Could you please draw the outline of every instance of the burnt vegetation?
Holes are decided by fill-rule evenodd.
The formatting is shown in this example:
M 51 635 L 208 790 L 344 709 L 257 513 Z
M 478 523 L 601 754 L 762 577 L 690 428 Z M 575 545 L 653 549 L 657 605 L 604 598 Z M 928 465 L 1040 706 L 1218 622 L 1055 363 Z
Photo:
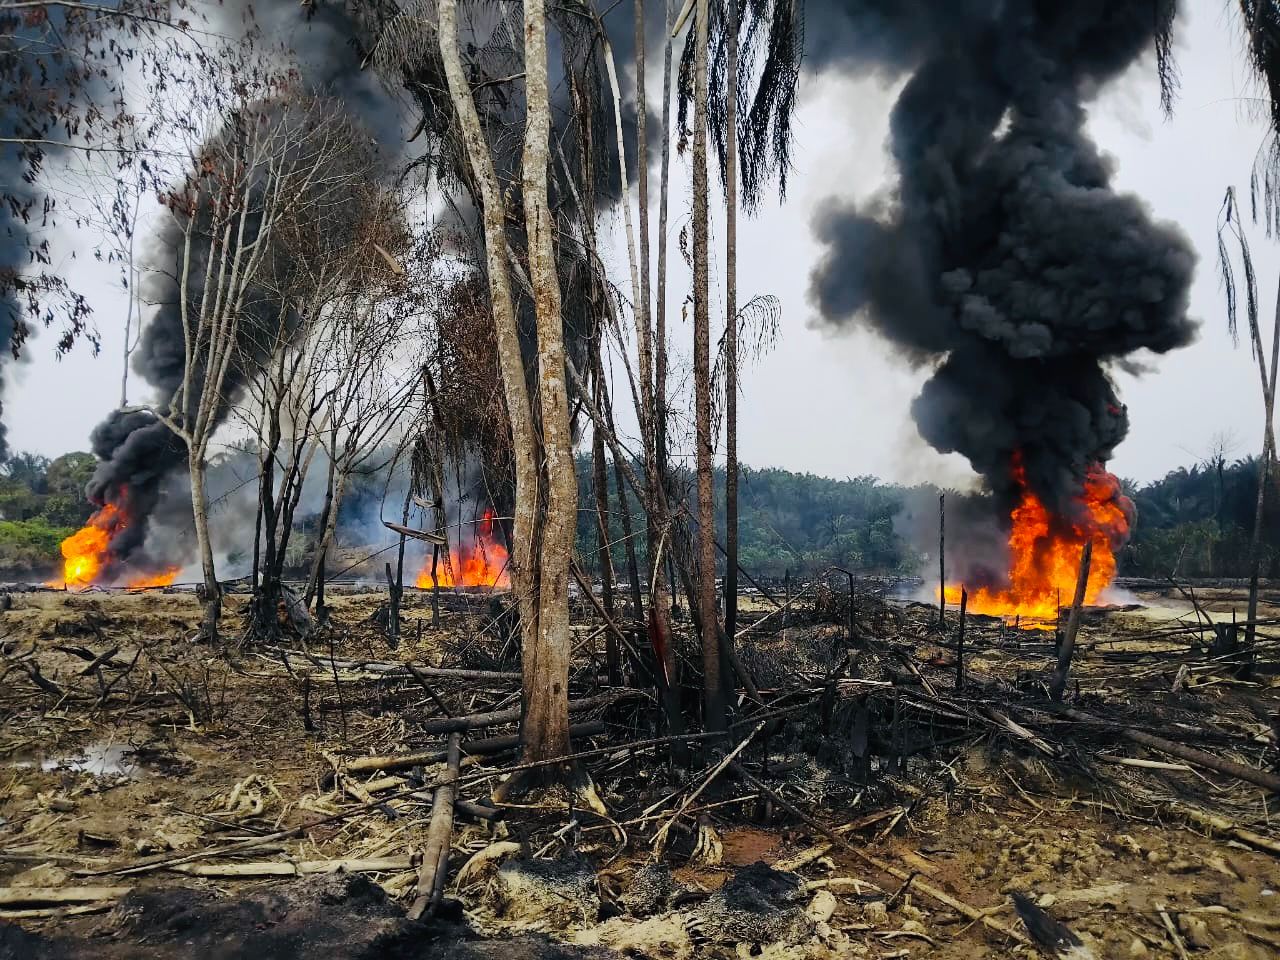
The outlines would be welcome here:
M 1280 948 L 1273 883 L 1280 784 L 1280 521 L 1273 419 L 1280 341 L 1259 249 L 1280 225 L 1280 4 L 1226 4 L 1268 139 L 1220 204 L 1216 239 L 1225 335 L 1247 342 L 1263 395 L 1260 450 L 1225 432 L 1186 467 L 1140 486 L 1107 468 L 1131 427 L 1116 374 L 1195 341 L 1193 238 L 1125 190 L 1089 116 L 1101 93 L 1146 70 L 1165 114 L 1179 109 L 1178 35 L 1186 3 L 1028 0 L 634 0 L 630 3 L 452 0 L 0 2 L 0 355 L 18 358 L 52 327 L 58 352 L 118 343 L 119 380 L 84 451 L 49 458 L 0 449 L 0 957 L 550 957 L 1265 956 Z M 878 82 L 890 91 L 885 186 L 818 200 L 810 217 L 816 262 L 801 265 L 816 326 L 831 337 L 869 330 L 897 360 L 926 371 L 910 411 L 922 440 L 973 468 L 965 489 L 755 469 L 739 461 L 740 399 L 752 397 L 749 372 L 802 316 L 738 266 L 738 219 L 797 196 L 798 112 L 808 79 Z M 857 470 L 857 416 L 827 415 Z M 81 257 L 112 278 L 109 291 L 73 265 Z

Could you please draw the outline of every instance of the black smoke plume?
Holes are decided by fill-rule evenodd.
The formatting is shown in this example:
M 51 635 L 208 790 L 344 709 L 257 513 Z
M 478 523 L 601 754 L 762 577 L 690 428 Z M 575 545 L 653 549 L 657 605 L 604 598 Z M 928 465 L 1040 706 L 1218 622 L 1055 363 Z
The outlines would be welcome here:
M 1191 342 L 1195 325 L 1186 315 L 1195 254 L 1180 228 L 1153 221 L 1141 200 L 1111 190 L 1113 166 L 1086 134 L 1086 102 L 1154 47 L 1159 25 L 1173 15 L 1173 2 L 1129 3 L 1106 0 L 883 0 L 810 1 L 806 28 L 820 66 L 892 76 L 912 72 L 892 112 L 890 149 L 899 174 L 895 190 L 860 208 L 847 204 L 819 213 L 813 227 L 827 250 L 811 278 L 810 298 L 832 329 L 865 321 L 917 363 L 937 365 L 912 408 L 923 437 L 940 451 L 964 454 L 1002 502 L 1018 494 L 1009 467 L 1019 452 L 1031 489 L 1059 512 L 1068 509 L 1091 465 L 1107 462 L 1129 425 L 1107 369 L 1140 348 L 1162 353 Z
M 304 89 L 325 94 L 392 151 L 403 141 L 402 110 L 362 68 L 360 53 L 351 36 L 350 23 L 338 8 L 325 3 L 304 12 L 295 3 L 267 4 L 255 14 L 267 40 L 279 47 L 282 62 L 296 63 Z M 144 410 L 114 410 L 91 433 L 92 452 L 101 460 L 86 490 L 90 501 L 98 505 L 116 504 L 129 519 L 128 525 L 112 530 L 110 560 L 150 562 L 139 550 L 144 546 L 150 520 L 162 500 L 168 478 L 187 468 L 187 452 L 182 440 L 154 415 Z M 183 239 L 180 225 L 168 219 L 151 241 L 150 259 L 154 268 L 148 299 L 159 304 L 144 330 L 132 363 L 135 371 L 154 389 L 153 407 L 165 411 L 182 383 L 185 352 L 181 313 L 178 307 L 174 265 L 182 255 Z M 278 292 L 288 286 L 276 276 L 250 290 L 240 328 L 243 342 L 228 372 L 224 391 L 227 398 L 216 414 L 221 424 L 282 323 L 295 326 L 297 315 L 281 306 Z M 230 33 L 248 21 L 246 5 L 230 3 L 222 7 L 222 26 Z M 197 246 L 192 261 L 198 264 L 207 251 L 206 235 L 197 229 Z M 275 109 L 269 105 L 254 108 L 264 113 L 289 108 L 286 103 Z M 163 523 L 190 512 L 173 510 Z M 190 276 L 202 279 L 204 269 L 193 268 Z M 202 291 L 195 288 L 188 292 L 196 303 Z M 226 129 L 213 136 L 227 136 Z

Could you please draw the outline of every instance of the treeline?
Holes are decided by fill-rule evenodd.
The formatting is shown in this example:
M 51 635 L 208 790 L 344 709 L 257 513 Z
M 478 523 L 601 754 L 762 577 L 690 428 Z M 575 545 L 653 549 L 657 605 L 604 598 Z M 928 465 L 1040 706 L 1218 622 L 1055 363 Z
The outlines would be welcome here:
M 864 476 L 839 480 L 775 468 L 755 469 L 741 468 L 739 488 L 739 522 L 740 564 L 755 577 L 780 578 L 788 572 L 807 575 L 835 565 L 861 571 L 894 574 L 913 573 L 919 564 L 919 554 L 894 527 L 897 520 L 917 491 Z M 598 571 L 598 544 L 590 459 L 578 457 L 579 498 L 578 548 L 590 569 Z M 620 580 L 626 568 L 627 528 L 619 510 L 615 474 L 610 470 L 611 527 L 609 537 L 611 558 Z M 633 491 L 626 490 L 632 546 L 644 566 L 644 518 Z M 677 485 L 677 499 L 684 499 L 686 523 L 694 516 L 693 477 Z M 725 472 L 719 467 L 713 473 L 718 522 L 723 525 Z M 724 543 L 724 528 L 717 529 L 718 543 Z
M 1257 501 L 1260 459 L 1251 457 L 1228 463 L 1221 457 L 1170 472 L 1163 478 L 1140 488 L 1128 481 L 1124 488 L 1136 504 L 1138 520 L 1131 541 L 1119 557 L 1122 575 L 1164 578 L 1174 575 L 1181 577 L 1249 577 L 1248 554 Z M 1275 480 L 1278 471 L 1273 468 L 1264 521 L 1260 574 L 1264 577 L 1280 577 L 1280 509 L 1277 505 Z
M 83 491 L 97 462 L 90 453 L 72 452 L 52 460 L 35 454 L 19 453 L 9 458 L 0 474 L 0 577 L 18 578 L 50 570 L 59 554 L 59 543 L 84 523 L 93 510 Z
M 751 575 L 768 578 L 809 574 L 834 566 L 870 573 L 906 575 L 917 572 L 930 545 L 922 531 L 932 532 L 938 491 L 930 486 L 906 487 L 863 476 L 839 480 L 775 468 L 742 470 L 739 489 L 741 564 Z M 1249 536 L 1256 504 L 1258 460 L 1247 458 L 1231 463 L 1218 461 L 1181 468 L 1146 486 L 1123 482 L 1139 516 L 1132 538 L 1119 557 L 1121 575 L 1149 577 L 1247 577 Z M 97 461 L 87 452 L 72 452 L 51 460 L 28 452 L 11 456 L 0 473 L 0 576 L 15 579 L 44 576 L 58 565 L 59 543 L 87 520 L 93 509 L 83 491 Z M 397 487 L 384 473 L 389 456 L 374 459 L 383 468 L 356 475 L 338 516 L 337 541 L 351 547 L 376 546 L 368 538 L 381 534 L 380 524 L 370 525 L 384 493 Z M 645 565 L 644 517 L 634 491 L 626 490 L 630 536 L 620 510 L 615 471 L 610 470 L 610 554 L 619 579 L 625 579 L 628 544 Z M 578 550 L 587 571 L 599 571 L 596 522 L 590 459 L 581 455 L 576 462 L 579 482 Z M 1280 576 L 1280 508 L 1267 510 L 1263 551 L 1263 576 Z M 318 533 L 315 517 L 299 517 L 299 536 L 291 548 L 290 567 L 301 569 Z M 256 460 L 248 451 L 237 451 L 238 469 L 227 471 L 235 477 L 252 468 Z M 718 468 L 714 475 L 717 504 L 723 506 L 725 472 Z M 692 505 L 692 477 L 676 492 Z

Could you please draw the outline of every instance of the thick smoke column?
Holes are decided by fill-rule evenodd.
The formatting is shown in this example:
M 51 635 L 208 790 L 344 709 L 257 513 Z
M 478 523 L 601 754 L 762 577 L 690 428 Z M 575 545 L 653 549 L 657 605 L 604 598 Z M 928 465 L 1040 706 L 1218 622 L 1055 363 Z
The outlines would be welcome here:
M 1084 102 L 1153 47 L 1158 19 L 1172 15 L 1172 3 L 1117 3 L 1110 0 L 861 2 L 809 5 L 808 36 L 820 38 L 816 57 L 824 66 L 913 72 L 891 114 L 891 150 L 900 174 L 896 191 L 860 209 L 847 205 L 817 215 L 815 229 L 827 250 L 811 279 L 810 297 L 832 328 L 866 321 L 917 362 L 939 364 L 912 407 L 923 437 L 941 451 L 963 453 L 1002 501 L 1015 497 L 1010 467 L 1018 451 L 1031 489 L 1059 512 L 1068 509 L 1090 465 L 1105 462 L 1127 431 L 1127 416 L 1105 368 L 1141 347 L 1160 353 L 1190 343 L 1195 327 L 1186 315 L 1194 255 L 1185 234 L 1172 225 L 1154 223 L 1140 200 L 1111 191 L 1112 166 L 1086 134 Z
M 146 539 L 149 521 L 160 502 L 168 477 L 186 468 L 187 452 L 181 440 L 148 411 L 114 410 L 91 434 L 92 451 L 101 460 L 86 491 L 94 504 L 115 503 L 130 520 L 111 534 L 111 555 L 116 560 L 134 557 Z M 316 8 L 314 16 L 304 17 L 294 4 L 269 5 L 258 17 L 267 35 L 295 52 L 306 87 L 332 95 L 352 117 L 358 117 L 376 139 L 393 149 L 403 140 L 400 110 L 361 67 L 359 53 L 351 41 L 349 20 L 328 4 Z M 154 390 L 153 405 L 164 411 L 182 383 L 185 345 L 176 285 L 172 278 L 184 244 L 181 228 L 169 218 L 151 241 L 150 257 L 157 272 L 151 277 L 147 300 L 161 304 L 144 329 L 132 367 Z M 227 399 L 218 412 L 218 422 L 224 421 L 266 345 L 273 340 L 282 314 L 286 324 L 297 322 L 291 310 L 282 311 L 278 293 L 282 284 L 258 284 L 247 296 L 246 316 L 241 321 L 241 347 L 228 373 L 224 389 Z M 244 10 L 236 3 L 223 8 L 223 27 L 232 33 L 243 19 Z M 204 269 L 192 269 L 192 278 L 203 277 Z M 199 289 L 189 291 L 193 302 L 199 301 Z M 197 262 L 204 251 L 197 249 L 194 255 Z

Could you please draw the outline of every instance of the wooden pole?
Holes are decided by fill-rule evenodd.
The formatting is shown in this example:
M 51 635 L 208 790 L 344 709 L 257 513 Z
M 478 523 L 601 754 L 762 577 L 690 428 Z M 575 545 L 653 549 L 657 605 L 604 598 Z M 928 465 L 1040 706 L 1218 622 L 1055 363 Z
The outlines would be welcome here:
M 946 623 L 945 616 L 946 599 L 945 594 L 946 581 L 945 576 L 945 493 L 940 493 L 939 498 L 939 628 L 944 630 Z
M 962 690 L 964 683 L 964 641 L 967 607 L 967 591 L 962 586 L 960 605 L 960 618 L 958 634 L 956 682 L 955 686 L 957 691 Z
M 1059 650 L 1057 667 L 1050 689 L 1052 699 L 1060 702 L 1067 683 L 1076 637 L 1079 626 L 1082 607 L 1084 603 L 1092 555 L 1092 540 L 1087 540 L 1083 547 L 1075 594 L 1069 616 L 1066 632 Z
M 408 913 L 409 920 L 418 920 L 425 914 L 433 913 L 442 899 L 448 870 L 448 860 L 452 834 L 454 803 L 457 791 L 456 782 L 459 775 L 461 756 L 461 734 L 456 732 L 449 737 L 447 770 L 435 792 L 433 806 L 418 881 L 416 897 Z

